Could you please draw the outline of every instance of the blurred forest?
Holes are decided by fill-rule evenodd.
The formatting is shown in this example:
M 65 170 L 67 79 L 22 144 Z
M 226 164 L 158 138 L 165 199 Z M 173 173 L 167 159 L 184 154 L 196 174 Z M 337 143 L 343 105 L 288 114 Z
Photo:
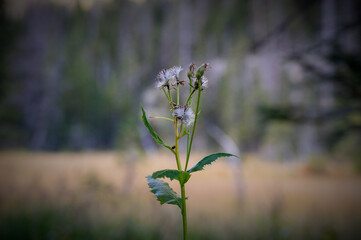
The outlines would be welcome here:
M 140 149 L 153 150 L 156 146 L 140 122 L 140 107 L 141 103 L 149 112 L 165 114 L 162 95 L 154 86 L 156 74 L 163 68 L 179 65 L 186 69 L 191 61 L 199 65 L 207 61 L 212 67 L 207 75 L 210 81 L 210 86 L 203 100 L 201 123 L 195 144 L 197 149 L 221 148 L 223 140 L 214 137 L 215 128 L 228 139 L 232 139 L 242 152 L 258 152 L 267 158 L 283 160 L 300 159 L 327 154 L 355 160 L 361 165 L 359 144 L 361 140 L 361 30 L 360 0 L 313 0 L 301 1 L 283 0 L 279 1 L 261 0 L 199 0 L 195 1 L 157 0 L 63 0 L 26 0 L 20 1 L 0 0 L 0 63 L 0 145 L 2 149 L 21 148 L 35 150 Z M 154 122 L 156 129 L 164 136 L 171 133 L 163 130 Z

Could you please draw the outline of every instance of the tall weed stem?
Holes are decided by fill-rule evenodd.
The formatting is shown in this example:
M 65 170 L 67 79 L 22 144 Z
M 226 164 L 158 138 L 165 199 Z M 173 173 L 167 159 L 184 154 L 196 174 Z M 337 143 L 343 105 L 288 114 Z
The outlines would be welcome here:
M 198 117 L 199 108 L 200 102 L 201 90 L 199 87 L 198 92 L 197 104 L 196 107 L 195 118 L 191 135 L 189 145 L 187 149 L 186 162 L 185 167 L 185 171 L 187 171 L 188 164 L 193 141 L 195 130 Z

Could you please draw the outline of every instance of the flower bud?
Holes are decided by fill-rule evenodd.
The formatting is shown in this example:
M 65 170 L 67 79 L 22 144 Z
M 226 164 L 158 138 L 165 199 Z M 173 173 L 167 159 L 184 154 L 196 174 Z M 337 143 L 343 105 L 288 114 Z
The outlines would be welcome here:
M 194 73 L 196 65 L 192 62 L 189 66 L 187 73 L 188 78 L 190 78 L 194 77 Z
M 208 63 L 204 63 L 206 64 L 202 64 L 197 70 L 196 73 L 196 77 L 198 80 L 201 79 L 202 75 L 203 76 L 206 69 L 209 68 L 210 65 Z

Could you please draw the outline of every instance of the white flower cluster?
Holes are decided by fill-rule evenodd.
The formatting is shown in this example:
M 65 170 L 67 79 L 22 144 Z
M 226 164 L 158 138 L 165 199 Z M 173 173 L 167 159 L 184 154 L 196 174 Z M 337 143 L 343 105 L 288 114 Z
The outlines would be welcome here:
M 196 65 L 193 63 L 191 63 L 187 71 L 188 80 L 180 80 L 179 76 L 181 71 L 184 70 L 179 66 L 175 66 L 168 69 L 164 69 L 157 74 L 156 81 L 156 87 L 163 90 L 168 90 L 165 94 L 169 101 L 171 105 L 173 110 L 172 115 L 182 124 L 186 126 L 190 125 L 194 122 L 195 116 L 192 110 L 187 103 L 191 102 L 192 96 L 197 90 L 201 91 L 208 87 L 208 79 L 204 75 L 205 71 L 211 66 L 207 63 L 203 64 L 196 69 Z M 179 93 L 177 90 L 177 104 L 173 103 L 172 96 L 169 90 L 173 89 L 179 89 L 179 85 L 185 85 L 183 84 L 188 83 L 190 87 L 190 94 L 184 106 L 179 105 Z
M 182 70 L 182 68 L 178 66 L 174 66 L 174 67 L 167 69 L 162 70 L 157 76 L 156 88 L 161 88 L 161 89 L 165 87 L 170 88 L 168 89 L 176 87 L 179 82 L 179 75 Z M 175 83 L 174 81 L 175 79 Z
M 192 110 L 192 109 L 187 106 L 181 106 L 177 105 L 176 107 L 175 105 L 172 115 L 175 117 L 180 121 L 180 123 L 185 125 L 188 126 L 194 122 L 194 114 Z

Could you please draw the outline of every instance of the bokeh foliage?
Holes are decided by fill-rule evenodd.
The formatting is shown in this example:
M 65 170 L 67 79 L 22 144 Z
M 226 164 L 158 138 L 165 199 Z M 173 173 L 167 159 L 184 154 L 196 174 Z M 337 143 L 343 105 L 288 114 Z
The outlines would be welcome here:
M 71 4 L 59 1 L 22 3 L 14 4 L 10 1 L 1 1 L 1 15 L 0 20 L 2 28 L 0 60 L 1 90 L 0 106 L 1 122 L 1 147 L 28 148 L 38 150 L 65 150 L 128 148 L 130 146 L 150 148 L 149 142 L 139 124 L 140 102 L 146 108 L 155 108 L 159 93 L 154 88 L 154 78 L 159 70 L 179 64 L 185 68 L 191 60 L 198 64 L 206 61 L 211 64 L 209 93 L 203 102 L 204 116 L 200 123 L 200 134 L 195 143 L 201 148 L 219 148 L 217 141 L 209 140 L 208 132 L 209 126 L 217 125 L 245 152 L 259 151 L 274 159 L 286 159 L 328 153 L 341 153 L 346 156 L 355 155 L 355 144 L 358 139 L 349 135 L 359 131 L 359 62 L 360 17 L 356 10 L 359 6 L 359 1 L 346 1 L 333 6 L 324 1 L 281 1 L 267 4 L 259 0 L 235 1 L 204 0 L 192 1 L 75 1 Z M 355 108 L 346 119 L 325 118 L 323 123 L 312 120 L 315 112 L 325 112 L 333 108 Z M 279 126 L 280 120 L 287 121 L 287 127 Z M 292 149 L 284 148 L 292 138 Z

